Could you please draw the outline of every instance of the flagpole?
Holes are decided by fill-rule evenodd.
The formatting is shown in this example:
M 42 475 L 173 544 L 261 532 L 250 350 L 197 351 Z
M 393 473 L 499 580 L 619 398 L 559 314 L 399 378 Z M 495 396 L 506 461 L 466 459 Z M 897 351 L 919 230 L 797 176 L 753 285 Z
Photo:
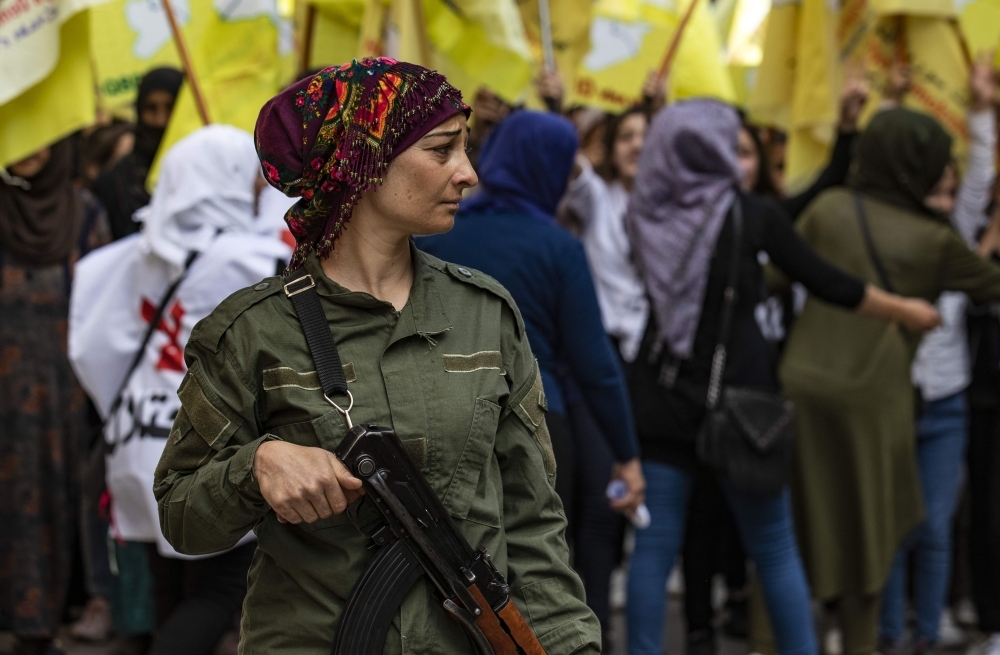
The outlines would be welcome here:
M 539 10 L 539 20 L 543 53 L 544 67 L 546 71 L 556 71 L 556 66 L 552 34 L 552 26 L 549 0 L 538 0 Z
M 672 38 L 658 72 L 658 77 L 661 83 L 665 81 L 670 71 L 674 59 L 683 35 L 689 22 L 692 17 L 699 0 L 691 0 Z
M 420 64 L 428 68 L 433 68 L 433 64 L 423 4 L 423 0 L 412 0 L 412 5 L 417 25 L 418 44 L 420 55 L 423 60 Z
M 311 53 L 313 48 L 315 25 L 317 9 L 315 4 L 310 3 L 306 5 L 306 12 L 303 25 L 302 47 L 299 56 L 299 75 L 303 77 L 310 68 Z
M 907 33 L 907 24 L 905 15 L 897 15 L 895 22 L 896 33 L 895 34 L 895 51 L 896 59 L 898 64 L 909 64 L 909 59 Z
M 179 54 L 181 62 L 187 77 L 187 81 L 191 89 L 199 115 L 204 125 L 211 124 L 207 106 L 190 59 L 183 35 L 177 20 L 170 0 L 161 0 L 169 23 L 173 38 Z

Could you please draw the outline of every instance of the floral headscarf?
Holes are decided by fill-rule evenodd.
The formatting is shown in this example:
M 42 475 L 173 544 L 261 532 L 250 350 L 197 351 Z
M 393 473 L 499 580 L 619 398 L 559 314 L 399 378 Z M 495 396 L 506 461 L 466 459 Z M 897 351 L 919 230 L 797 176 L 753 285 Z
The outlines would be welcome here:
M 380 184 L 391 160 L 442 122 L 462 111 L 468 116 L 471 109 L 462 102 L 461 92 L 449 84 L 444 76 L 417 65 L 386 58 L 367 58 L 324 70 L 289 87 L 264 106 L 256 123 L 255 142 L 267 182 L 289 196 L 301 199 L 287 211 L 285 219 L 297 243 L 289 269 L 299 268 L 312 249 L 321 257 L 330 253 L 362 194 Z

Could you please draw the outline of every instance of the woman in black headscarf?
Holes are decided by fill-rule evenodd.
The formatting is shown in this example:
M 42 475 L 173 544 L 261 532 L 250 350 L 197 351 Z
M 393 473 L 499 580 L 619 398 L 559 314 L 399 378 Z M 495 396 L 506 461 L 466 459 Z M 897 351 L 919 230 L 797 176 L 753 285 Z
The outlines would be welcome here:
M 140 82 L 136 103 L 137 123 L 135 129 L 135 145 L 132 153 L 123 158 L 112 168 L 101 175 L 94 186 L 94 192 L 107 210 L 113 238 L 116 240 L 138 231 L 140 225 L 132 220 L 134 212 L 149 203 L 150 196 L 146 188 L 146 178 L 168 123 L 176 96 L 183 80 L 182 72 L 173 68 L 164 67 L 151 70 Z
M 90 249 L 109 240 L 104 214 L 91 194 L 76 189 L 73 183 L 73 147 L 66 139 L 0 170 L 0 524 L 0 629 L 12 631 L 18 640 L 14 653 L 51 655 L 58 652 L 51 644 L 62 616 L 71 573 L 78 488 L 77 465 L 87 436 L 87 399 L 73 376 L 66 353 L 69 288 L 74 263 Z
M 810 297 L 787 342 L 780 374 L 786 395 L 795 403 L 797 434 L 793 494 L 796 528 L 815 597 L 823 601 L 837 599 L 846 655 L 868 655 L 876 649 L 879 596 L 902 541 L 924 518 L 916 454 L 914 395 L 910 372 L 920 336 L 896 326 L 851 314 Z M 889 291 L 933 301 L 945 290 L 965 291 L 976 302 L 1000 300 L 1000 268 L 978 257 L 951 227 L 937 197 L 952 192 L 956 179 L 951 170 L 951 138 L 940 124 L 928 115 L 897 107 L 876 115 L 858 141 L 848 187 L 825 192 L 805 211 L 796 226 L 801 235 L 825 260 Z

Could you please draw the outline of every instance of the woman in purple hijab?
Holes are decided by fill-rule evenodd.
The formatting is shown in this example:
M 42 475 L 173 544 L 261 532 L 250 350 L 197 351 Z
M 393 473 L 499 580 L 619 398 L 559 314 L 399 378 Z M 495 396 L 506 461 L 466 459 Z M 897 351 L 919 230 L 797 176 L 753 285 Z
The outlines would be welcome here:
M 817 256 L 793 230 L 789 220 L 775 205 L 740 191 L 741 174 L 737 156 L 739 119 L 735 109 L 714 101 L 700 100 L 676 104 L 657 114 L 646 142 L 625 222 L 640 272 L 651 300 L 651 317 L 630 379 L 652 524 L 649 529 L 638 532 L 629 578 L 628 618 L 630 655 L 662 654 L 665 584 L 680 545 L 692 482 L 702 466 L 695 455 L 695 437 L 705 414 L 707 388 L 733 248 L 738 248 L 738 286 L 723 384 L 772 391 L 779 390 L 772 353 L 753 316 L 764 284 L 757 253 L 763 252 L 787 275 L 822 300 L 870 316 L 900 322 L 916 332 L 932 328 L 939 319 L 932 306 L 921 300 L 905 299 L 880 290 L 838 270 Z M 788 491 L 768 496 L 747 492 L 721 480 L 722 489 L 733 511 L 747 552 L 755 564 L 781 655 L 813 655 L 817 652 L 807 582 L 793 534 Z M 735 244 L 733 215 L 737 205 L 743 214 L 743 238 Z

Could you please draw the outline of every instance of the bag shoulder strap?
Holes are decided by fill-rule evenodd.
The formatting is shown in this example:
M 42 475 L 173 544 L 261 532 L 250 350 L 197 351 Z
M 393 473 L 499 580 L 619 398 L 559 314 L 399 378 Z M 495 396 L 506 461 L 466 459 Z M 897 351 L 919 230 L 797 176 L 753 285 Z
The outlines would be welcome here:
M 865 208 L 860 193 L 855 191 L 853 194 L 856 210 L 862 234 L 867 251 L 885 291 L 895 293 L 893 286 L 890 281 L 882 262 L 879 256 L 871 233 L 870 226 Z
M 738 192 L 731 208 L 733 223 L 733 237 L 727 277 L 727 285 L 724 292 L 717 344 L 714 351 L 706 404 L 707 409 L 714 409 L 717 405 L 721 395 L 722 379 L 726 363 L 728 343 L 731 335 L 734 312 L 738 297 L 738 284 L 739 264 L 744 228 L 744 219 L 741 198 Z
M 192 265 L 199 255 L 199 251 L 193 251 L 188 254 L 181 275 L 172 283 L 168 286 L 154 312 L 143 336 L 140 345 L 135 354 L 119 387 L 114 400 L 108 412 L 108 419 L 115 415 L 122 402 L 125 389 L 143 357 L 150 340 L 161 320 L 171 299 L 175 296 L 181 284 L 186 277 Z
M 303 269 L 299 269 L 284 279 L 284 292 L 291 301 L 302 326 L 305 337 L 316 367 L 324 395 L 329 399 L 338 394 L 350 396 L 339 353 L 316 290 L 315 279 Z

